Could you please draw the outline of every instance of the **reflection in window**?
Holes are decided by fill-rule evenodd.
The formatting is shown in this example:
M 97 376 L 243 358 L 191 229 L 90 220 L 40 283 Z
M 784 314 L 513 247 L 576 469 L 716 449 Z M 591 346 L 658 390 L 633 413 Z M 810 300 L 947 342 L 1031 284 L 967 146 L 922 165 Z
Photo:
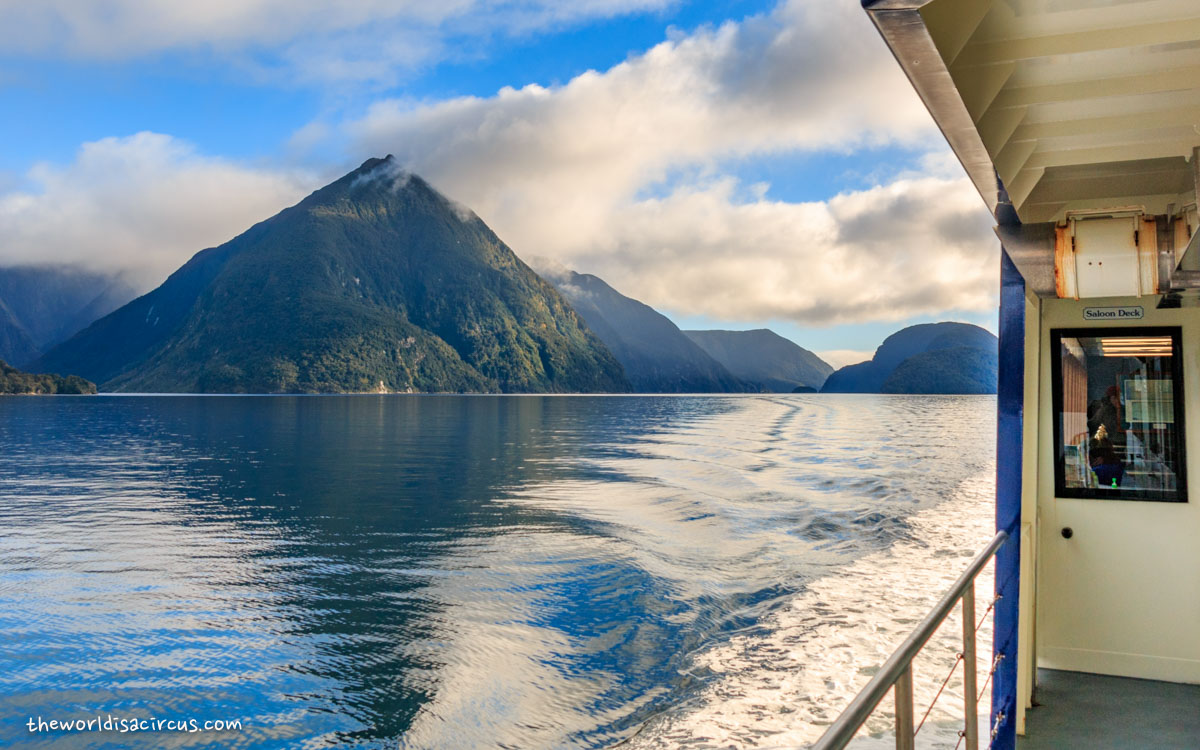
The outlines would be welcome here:
M 1054 390 L 1056 461 L 1056 495 L 1066 497 L 1186 501 L 1183 453 L 1182 379 L 1179 329 L 1122 329 L 1052 330 L 1052 351 L 1055 357 Z

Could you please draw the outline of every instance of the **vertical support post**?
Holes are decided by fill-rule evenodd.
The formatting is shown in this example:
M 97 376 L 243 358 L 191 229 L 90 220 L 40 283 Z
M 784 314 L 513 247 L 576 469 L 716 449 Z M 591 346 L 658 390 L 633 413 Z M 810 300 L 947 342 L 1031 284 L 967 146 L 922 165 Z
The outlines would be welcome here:
M 1193 176 L 1193 185 L 1196 190 L 1200 190 L 1200 147 L 1193 147 L 1191 163 Z
M 975 583 L 974 578 L 964 592 L 962 598 L 964 687 L 963 685 L 965 727 L 964 732 L 965 750 L 978 750 L 978 728 L 979 724 L 978 707 L 977 664 L 975 618 Z
M 896 746 L 897 750 L 914 750 L 915 745 L 914 722 L 914 701 L 912 671 L 911 662 L 894 685 Z
M 996 528 L 1007 532 L 1010 538 L 999 550 L 996 560 L 996 595 L 1000 598 L 995 607 L 992 706 L 990 724 L 993 728 L 990 749 L 995 750 L 1014 750 L 1017 683 L 1018 612 L 1021 540 L 1020 533 L 1022 491 L 1022 456 L 1024 380 L 1025 282 L 1006 251 L 1002 247 L 999 323 L 999 355 L 997 435 Z

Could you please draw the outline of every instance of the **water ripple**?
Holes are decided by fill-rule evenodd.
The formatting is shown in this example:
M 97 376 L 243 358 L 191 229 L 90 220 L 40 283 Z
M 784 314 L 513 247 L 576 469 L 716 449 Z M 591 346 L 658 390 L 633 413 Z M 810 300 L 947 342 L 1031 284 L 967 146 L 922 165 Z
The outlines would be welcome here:
M 755 747 L 810 742 L 987 537 L 994 428 L 992 398 L 799 396 L 734 397 L 0 398 L 0 637 L 0 740 L 34 747 L 447 748 Z M 242 730 L 219 733 L 28 733 L 26 719 L 97 716 L 241 719 Z M 951 736 L 952 714 L 935 714 L 934 743 Z M 955 649 L 949 638 L 920 677 Z M 877 735 L 889 725 L 884 714 L 870 725 Z

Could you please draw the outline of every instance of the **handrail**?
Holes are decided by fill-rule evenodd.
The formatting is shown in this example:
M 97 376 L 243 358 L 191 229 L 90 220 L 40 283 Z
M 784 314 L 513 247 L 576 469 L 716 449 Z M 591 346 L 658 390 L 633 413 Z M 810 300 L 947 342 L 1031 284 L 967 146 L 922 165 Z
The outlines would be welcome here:
M 964 698 L 966 718 L 965 736 L 968 750 L 977 750 L 978 733 L 975 687 L 975 654 L 974 583 L 977 576 L 1008 538 L 1006 531 L 1000 531 L 977 556 L 930 612 L 905 640 L 810 750 L 842 750 L 853 738 L 892 687 L 896 686 L 896 748 L 905 750 L 914 747 L 911 662 L 937 630 L 961 598 L 964 605 L 963 615 L 965 680 Z

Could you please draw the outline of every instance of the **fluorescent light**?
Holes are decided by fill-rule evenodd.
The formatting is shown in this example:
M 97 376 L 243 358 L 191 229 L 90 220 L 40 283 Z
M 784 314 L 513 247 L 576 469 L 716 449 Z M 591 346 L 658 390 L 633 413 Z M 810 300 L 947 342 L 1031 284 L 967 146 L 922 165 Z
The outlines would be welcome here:
M 1173 354 L 1173 342 L 1171 337 L 1138 337 L 1131 336 L 1125 337 L 1101 338 L 1100 343 L 1104 357 L 1154 357 L 1169 356 Z

